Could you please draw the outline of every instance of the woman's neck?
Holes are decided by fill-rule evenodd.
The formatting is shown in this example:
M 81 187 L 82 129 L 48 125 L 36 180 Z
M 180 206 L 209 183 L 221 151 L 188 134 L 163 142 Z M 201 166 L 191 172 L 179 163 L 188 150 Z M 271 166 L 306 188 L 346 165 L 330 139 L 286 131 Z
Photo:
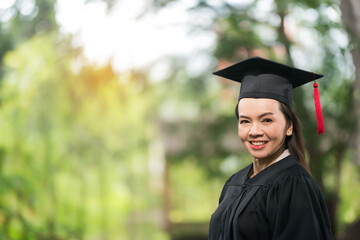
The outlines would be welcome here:
M 288 149 L 281 148 L 278 152 L 273 155 L 271 159 L 260 159 L 254 158 L 253 161 L 253 170 L 251 176 L 250 174 L 250 178 L 254 177 L 257 174 L 263 170 L 267 167 L 284 158 L 290 154 L 288 150 Z

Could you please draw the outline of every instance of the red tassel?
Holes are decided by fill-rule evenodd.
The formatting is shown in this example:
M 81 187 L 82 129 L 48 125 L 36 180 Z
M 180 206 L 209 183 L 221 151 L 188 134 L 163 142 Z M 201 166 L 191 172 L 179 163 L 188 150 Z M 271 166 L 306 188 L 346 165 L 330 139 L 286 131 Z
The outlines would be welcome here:
M 315 107 L 317 122 L 317 134 L 319 135 L 324 133 L 325 131 L 324 123 L 323 118 L 321 106 L 320 101 L 319 91 L 318 89 L 318 85 L 316 82 L 313 84 L 314 90 L 314 97 Z

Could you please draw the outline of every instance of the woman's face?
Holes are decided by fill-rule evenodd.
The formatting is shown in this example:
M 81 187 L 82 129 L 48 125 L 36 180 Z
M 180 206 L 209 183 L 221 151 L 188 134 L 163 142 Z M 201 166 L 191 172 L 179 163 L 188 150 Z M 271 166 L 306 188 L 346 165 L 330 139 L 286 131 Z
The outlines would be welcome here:
M 271 162 L 278 158 L 285 149 L 285 140 L 286 136 L 290 136 L 292 133 L 292 124 L 288 126 L 284 115 L 280 109 L 280 103 L 277 101 L 272 99 L 258 98 L 259 99 L 251 98 L 244 98 L 239 101 L 238 108 L 239 117 L 238 128 L 238 135 L 247 151 L 252 155 L 254 159 L 257 159 Z

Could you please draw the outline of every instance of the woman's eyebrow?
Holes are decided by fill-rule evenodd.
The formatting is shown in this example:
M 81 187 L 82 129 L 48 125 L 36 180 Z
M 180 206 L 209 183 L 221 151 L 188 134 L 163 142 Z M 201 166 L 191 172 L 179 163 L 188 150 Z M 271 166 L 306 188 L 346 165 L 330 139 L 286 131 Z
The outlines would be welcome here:
M 258 117 L 261 118 L 268 115 L 272 115 L 275 113 L 271 112 L 267 112 L 262 114 Z
M 258 118 L 261 118 L 268 115 L 274 115 L 274 113 L 272 112 L 267 112 L 265 113 L 264 113 L 258 116 Z M 250 119 L 250 117 L 243 115 L 239 115 L 240 118 L 243 118 Z
M 249 119 L 251 118 L 244 115 L 239 115 L 239 118 L 244 118 Z

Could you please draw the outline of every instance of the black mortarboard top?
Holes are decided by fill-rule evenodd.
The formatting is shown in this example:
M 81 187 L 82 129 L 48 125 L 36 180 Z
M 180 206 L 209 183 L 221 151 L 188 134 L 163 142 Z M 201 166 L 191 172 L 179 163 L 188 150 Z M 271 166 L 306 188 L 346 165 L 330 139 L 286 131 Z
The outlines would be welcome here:
M 243 98 L 268 98 L 277 100 L 285 104 L 291 108 L 292 106 L 292 89 L 307 83 L 323 77 L 323 75 L 317 74 L 299 69 L 295 68 L 259 57 L 254 57 L 237 63 L 213 73 L 213 74 L 241 83 L 239 98 L 239 100 Z M 320 107 L 320 101 L 318 95 L 315 98 L 315 103 L 318 117 L 318 111 L 322 112 L 319 110 L 316 102 L 317 100 Z M 317 85 L 315 82 L 314 87 L 318 92 Z
M 239 100 L 242 98 L 268 98 L 277 100 L 291 107 L 292 105 L 292 89 L 319 78 L 324 77 L 321 75 L 295 68 L 259 57 L 253 57 L 215 72 L 213 74 L 235 81 L 241 83 L 241 87 L 239 96 Z

